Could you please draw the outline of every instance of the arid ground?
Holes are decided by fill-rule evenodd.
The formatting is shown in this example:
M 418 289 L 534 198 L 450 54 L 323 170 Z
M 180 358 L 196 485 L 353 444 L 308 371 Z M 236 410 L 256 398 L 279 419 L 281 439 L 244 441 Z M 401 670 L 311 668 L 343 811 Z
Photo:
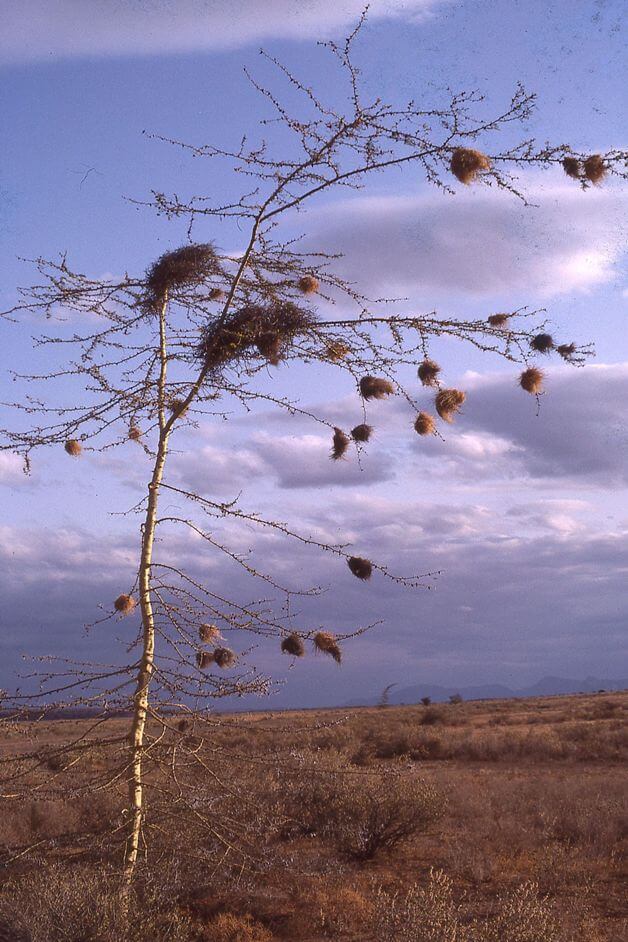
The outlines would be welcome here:
M 627 693 L 599 693 L 595 695 L 344 710 L 216 715 L 211 740 L 189 729 L 188 747 L 202 751 L 208 774 L 194 783 L 197 806 L 215 823 L 215 833 L 178 822 L 175 797 L 170 812 L 152 821 L 129 939 L 213 940 L 223 942 L 410 940 L 414 942 L 619 942 L 628 938 L 625 853 L 628 842 Z M 6 800 L 0 827 L 0 851 L 3 862 L 0 914 L 17 939 L 30 937 L 36 942 L 120 939 L 116 921 L 116 878 L 124 789 L 113 789 L 45 800 L 33 791 L 31 800 Z M 35 746 L 45 758 L 89 724 L 89 719 L 9 723 L 2 734 L 3 757 Z M 46 770 L 58 782 L 74 774 L 51 759 Z M 125 733 L 124 718 L 105 723 L 103 738 Z

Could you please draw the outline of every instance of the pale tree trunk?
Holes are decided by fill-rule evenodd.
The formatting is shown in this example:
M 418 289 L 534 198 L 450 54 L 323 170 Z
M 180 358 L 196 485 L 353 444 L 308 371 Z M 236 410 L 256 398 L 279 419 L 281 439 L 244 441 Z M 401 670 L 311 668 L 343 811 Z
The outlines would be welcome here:
M 145 807 L 143 775 L 143 764 L 145 749 L 145 737 L 149 703 L 149 689 L 154 666 L 155 636 L 154 616 L 151 595 L 151 570 L 159 493 L 165 465 L 172 422 L 166 420 L 165 388 L 167 365 L 166 330 L 166 312 L 168 300 L 166 294 L 163 299 L 160 315 L 160 371 L 158 383 L 158 401 L 160 434 L 151 481 L 148 487 L 148 503 L 143 529 L 139 575 L 139 595 L 142 619 L 142 649 L 135 689 L 129 744 L 131 752 L 131 762 L 129 784 L 129 819 L 124 861 L 123 882 L 123 898 L 126 908 L 139 851 Z

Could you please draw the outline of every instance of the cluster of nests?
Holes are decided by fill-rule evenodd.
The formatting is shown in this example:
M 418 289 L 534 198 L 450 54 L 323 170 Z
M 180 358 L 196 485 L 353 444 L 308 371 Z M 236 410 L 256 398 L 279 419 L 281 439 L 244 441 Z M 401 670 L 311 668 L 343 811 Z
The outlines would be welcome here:
M 418 377 L 424 387 L 436 387 L 434 406 L 439 418 L 451 424 L 466 400 L 466 393 L 454 388 L 440 388 L 441 367 L 433 360 L 425 358 L 418 367 Z M 374 431 L 373 427 L 365 423 L 355 426 L 348 435 L 339 427 L 334 428 L 330 458 L 338 461 L 345 455 L 352 441 L 359 444 L 368 443 Z M 539 333 L 532 338 L 529 345 L 535 353 L 549 354 L 554 349 L 565 361 L 572 362 L 577 351 L 574 343 L 556 345 L 552 336 L 547 333 Z M 394 386 L 387 378 L 366 376 L 359 383 L 360 393 L 365 400 L 382 399 L 394 393 Z M 524 391 L 537 396 L 542 390 L 544 372 L 536 367 L 528 367 L 520 375 L 519 384 Z M 418 435 L 424 436 L 436 433 L 436 419 L 428 413 L 420 411 L 415 419 L 414 428 Z M 495 313 L 487 318 L 488 325 L 495 328 L 505 328 L 508 324 L 510 315 L 506 313 Z
M 248 303 L 226 319 L 206 328 L 202 336 L 198 351 L 200 357 L 209 369 L 217 368 L 251 351 L 256 351 L 272 365 L 277 365 L 295 336 L 311 327 L 314 320 L 312 314 L 292 302 L 278 300 L 263 304 Z M 147 310 L 156 311 L 173 288 L 200 284 L 208 278 L 225 276 L 213 245 L 206 243 L 188 245 L 162 255 L 146 273 L 143 305 Z M 319 280 L 311 273 L 299 276 L 295 286 L 301 294 L 306 296 L 316 294 L 320 288 Z M 228 295 L 222 288 L 214 287 L 209 292 L 210 301 L 224 301 Z
M 202 643 L 214 645 L 213 651 L 198 651 L 196 658 L 198 668 L 202 670 L 209 668 L 212 664 L 216 664 L 220 669 L 227 669 L 233 667 L 237 661 L 237 655 L 230 649 L 226 647 L 217 645 L 218 641 L 222 640 L 221 634 L 217 626 L 210 624 L 201 624 L 199 628 L 199 638 Z
M 470 148 L 458 147 L 452 153 L 450 163 L 450 169 L 453 174 L 461 183 L 468 185 L 476 180 L 481 172 L 490 170 L 491 166 L 490 159 L 480 151 Z M 562 165 L 565 172 L 570 178 L 595 184 L 601 183 L 607 173 L 608 168 L 602 156 L 597 153 L 582 160 L 572 156 L 566 156 L 562 161 Z
M 563 169 L 568 176 L 581 182 L 587 181 L 593 184 L 600 184 L 605 177 L 608 169 L 601 155 L 595 154 L 588 157 L 582 161 L 572 156 L 566 156 L 562 162 Z
M 318 631 L 312 639 L 315 652 L 322 652 L 330 656 L 340 665 L 342 658 L 342 653 L 335 635 L 326 631 Z M 347 558 L 348 567 L 355 577 L 365 581 L 370 579 L 373 571 L 373 565 L 371 561 L 363 557 L 351 556 Z M 305 653 L 305 645 L 303 640 L 297 633 L 292 633 L 281 640 L 281 652 L 297 657 L 303 657 Z
M 242 356 L 250 351 L 255 351 L 272 365 L 278 365 L 295 337 L 311 328 L 314 322 L 313 315 L 292 302 L 286 301 L 278 301 L 268 304 L 246 304 L 224 322 L 206 326 L 199 345 L 199 355 L 207 369 L 215 369 Z

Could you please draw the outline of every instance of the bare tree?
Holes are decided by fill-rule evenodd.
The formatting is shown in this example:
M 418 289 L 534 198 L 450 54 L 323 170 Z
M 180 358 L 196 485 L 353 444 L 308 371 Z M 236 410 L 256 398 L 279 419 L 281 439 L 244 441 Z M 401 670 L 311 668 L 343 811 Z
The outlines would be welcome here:
M 225 204 L 204 195 L 185 200 L 157 192 L 143 204 L 168 217 L 188 220 L 190 243 L 163 255 L 142 275 L 101 281 L 73 270 L 65 256 L 56 261 L 37 260 L 40 279 L 5 316 L 10 319 L 37 314 L 52 318 L 59 309 L 84 319 L 85 329 L 43 336 L 36 342 L 54 348 L 60 364 L 57 371 L 18 377 L 28 383 L 29 394 L 12 408 L 27 421 L 4 432 L 4 447 L 23 456 L 27 471 L 36 448 L 61 445 L 74 458 L 86 449 L 102 452 L 134 439 L 153 462 L 146 495 L 134 511 L 142 518 L 138 570 L 106 618 L 132 614 L 138 600 L 142 623 L 124 664 L 51 664 L 38 689 L 7 699 L 7 709 L 41 704 L 41 716 L 68 703 L 94 711 L 89 729 L 63 749 L 50 783 L 50 758 L 35 750 L 10 759 L 3 794 L 17 800 L 27 786 L 49 794 L 61 772 L 73 769 L 75 793 L 124 787 L 129 791 L 121 827 L 125 835 L 124 886 L 128 892 L 144 840 L 163 825 L 147 817 L 147 787 L 168 815 L 183 811 L 229 852 L 238 836 L 237 822 L 203 815 L 194 800 L 195 775 L 219 776 L 205 748 L 216 721 L 208 710 L 213 699 L 267 690 L 269 682 L 223 641 L 223 633 L 278 639 L 283 653 L 299 658 L 307 641 L 340 663 L 345 637 L 299 622 L 289 603 L 296 594 L 317 595 L 319 587 L 295 590 L 214 535 L 216 522 L 257 527 L 343 559 L 357 579 L 385 576 L 405 585 L 421 585 L 426 575 L 398 576 L 376 561 L 353 555 L 346 546 L 325 543 L 243 506 L 240 498 L 227 502 L 179 488 L 165 477 L 172 435 L 204 416 L 225 418 L 234 402 L 248 409 L 261 402 L 328 427 L 332 460 L 340 460 L 349 448 L 364 448 L 370 437 L 368 402 L 398 394 L 414 412 L 414 430 L 420 435 L 438 434 L 438 417 L 419 409 L 414 390 L 399 383 L 399 367 L 413 366 L 422 385 L 433 388 L 435 413 L 444 422 L 452 421 L 465 399 L 465 392 L 443 385 L 440 366 L 430 358 L 430 340 L 446 336 L 519 364 L 521 388 L 538 397 L 544 374 L 530 359 L 554 351 L 567 362 L 581 364 L 589 349 L 555 341 L 546 331 L 543 313 L 524 309 L 473 320 L 444 317 L 435 312 L 399 314 L 390 300 L 370 299 L 338 274 L 343 261 L 324 249 L 304 252 L 294 240 L 281 237 L 280 224 L 326 191 L 363 187 L 372 176 L 408 166 L 447 193 L 456 183 L 493 186 L 526 200 L 515 173 L 522 168 L 562 166 L 585 189 L 608 174 L 623 174 L 621 151 L 592 155 L 527 139 L 501 150 L 499 133 L 530 118 L 536 99 L 519 86 L 502 112 L 487 120 L 478 94 L 462 92 L 438 109 L 412 101 L 402 107 L 366 97 L 353 54 L 359 26 L 343 44 L 325 43 L 345 82 L 346 100 L 341 111 L 323 102 L 314 89 L 267 55 L 303 107 L 294 114 L 274 91 L 251 79 L 292 141 L 277 155 L 270 140 L 236 148 L 170 142 L 207 161 L 226 160 L 245 182 L 244 194 Z M 281 361 L 332 366 L 350 376 L 363 405 L 363 421 L 351 430 L 338 428 L 300 403 L 261 391 L 258 374 Z M 170 558 L 162 541 L 156 553 L 156 532 L 166 534 L 182 526 L 278 594 L 285 605 L 230 599 Z M 237 253 L 221 252 L 213 243 L 192 241 L 193 227 L 200 222 L 218 225 L 234 220 L 246 235 Z M 57 401 L 54 393 L 30 393 L 38 383 L 48 385 L 71 380 L 79 391 L 71 406 Z M 127 732 L 107 737 L 103 725 L 114 710 L 129 715 Z M 190 505 L 189 514 L 159 513 L 163 491 Z M 109 755 L 105 770 L 80 776 L 77 771 L 94 752 Z M 319 316 L 315 301 L 342 308 L 340 316 Z

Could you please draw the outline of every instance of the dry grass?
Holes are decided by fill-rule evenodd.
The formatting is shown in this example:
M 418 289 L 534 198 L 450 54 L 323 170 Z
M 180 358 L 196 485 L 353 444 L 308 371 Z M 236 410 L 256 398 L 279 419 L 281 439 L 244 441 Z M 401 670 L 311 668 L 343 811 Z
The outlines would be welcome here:
M 85 795 L 81 800 L 34 801 L 11 809 L 0 822 L 0 855 L 5 859 L 29 844 L 43 841 L 33 862 L 26 856 L 4 870 L 0 915 L 9 923 L 30 930 L 33 940 L 185 940 L 232 942 L 322 942 L 328 938 L 353 942 L 616 942 L 627 936 L 628 912 L 624 898 L 622 862 L 628 842 L 625 778 L 628 694 L 614 694 L 419 706 L 218 716 L 207 754 L 217 778 L 198 783 L 197 799 L 221 822 L 237 821 L 249 856 L 224 860 L 224 847 L 217 841 L 214 859 L 206 838 L 180 829 L 173 818 L 157 849 L 159 873 L 140 877 L 132 935 L 120 936 L 115 913 L 115 848 L 110 852 L 104 836 L 118 823 L 121 797 Z M 35 744 L 57 775 L 61 764 L 55 749 L 78 734 L 87 721 L 61 721 L 7 726 L 0 754 L 14 753 Z M 106 736 L 121 730 L 122 719 L 111 720 Z M 216 781 L 229 783 L 225 795 L 216 791 Z

